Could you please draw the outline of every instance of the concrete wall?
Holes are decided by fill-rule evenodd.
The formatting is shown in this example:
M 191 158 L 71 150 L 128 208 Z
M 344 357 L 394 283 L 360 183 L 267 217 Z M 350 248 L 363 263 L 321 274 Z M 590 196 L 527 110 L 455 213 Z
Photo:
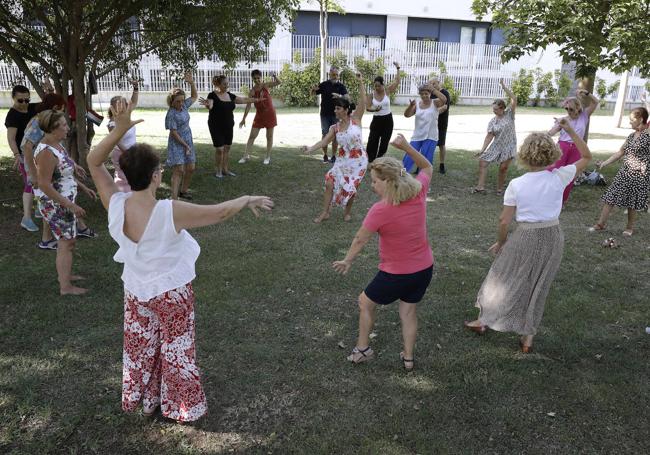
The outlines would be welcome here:
M 398 15 L 410 17 L 437 18 L 474 21 L 476 20 L 471 10 L 472 0 L 456 0 L 452 2 L 437 0 L 408 0 L 397 2 L 394 0 L 338 0 L 347 13 L 388 15 Z M 299 9 L 305 11 L 319 11 L 318 4 L 314 2 L 303 0 L 300 5 Z

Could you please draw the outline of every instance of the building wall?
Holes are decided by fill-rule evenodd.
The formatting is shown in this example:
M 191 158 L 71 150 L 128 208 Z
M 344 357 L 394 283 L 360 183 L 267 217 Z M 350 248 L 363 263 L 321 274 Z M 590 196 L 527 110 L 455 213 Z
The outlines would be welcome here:
M 430 0 L 404 0 L 400 1 L 390 0 L 338 0 L 339 3 L 347 13 L 383 15 L 387 16 L 391 15 L 411 17 L 432 18 L 442 18 L 458 20 L 465 20 L 474 21 L 475 18 L 471 10 L 472 0 L 458 0 L 452 1 Z M 317 2 L 313 1 L 302 0 L 299 9 L 301 11 L 313 11 L 318 12 L 319 8 Z

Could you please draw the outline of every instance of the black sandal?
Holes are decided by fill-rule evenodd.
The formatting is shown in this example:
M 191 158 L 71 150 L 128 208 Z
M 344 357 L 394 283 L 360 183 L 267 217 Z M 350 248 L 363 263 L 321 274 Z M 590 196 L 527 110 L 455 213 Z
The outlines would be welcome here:
M 404 352 L 400 352 L 400 361 L 402 361 L 404 370 L 408 371 L 412 371 L 414 368 L 414 358 L 410 359 L 406 359 L 404 356 Z M 411 367 L 407 366 L 407 364 L 411 364 Z

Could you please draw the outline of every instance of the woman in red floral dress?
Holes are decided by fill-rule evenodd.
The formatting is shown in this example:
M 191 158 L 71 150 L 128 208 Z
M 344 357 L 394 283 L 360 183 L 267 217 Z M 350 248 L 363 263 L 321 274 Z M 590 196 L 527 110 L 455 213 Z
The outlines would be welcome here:
M 111 106 L 115 127 L 88 155 L 87 162 L 104 206 L 108 210 L 109 232 L 119 245 L 114 260 L 124 263 L 123 279 L 125 295 L 122 407 L 125 411 L 133 411 L 142 403 L 144 415 L 151 415 L 159 406 L 163 416 L 179 421 L 195 421 L 206 413 L 207 406 L 195 357 L 194 332 L 194 295 L 191 281 L 195 278 L 195 262 L 200 252 L 199 246 L 186 229 L 219 223 L 233 216 L 247 206 L 258 216 L 259 209 L 270 210 L 274 203 L 266 196 L 245 196 L 216 205 L 197 205 L 175 200 L 157 200 L 155 195 L 163 177 L 158 154 L 148 144 L 136 144 L 120 155 L 119 164 L 127 179 L 131 192 L 120 192 L 104 163 L 117 143 L 128 130 L 141 121 L 132 121 L 130 117 L 132 107 L 119 100 L 115 106 Z
M 350 211 L 359 185 L 364 177 L 368 163 L 368 157 L 363 145 L 361 121 L 366 105 L 365 85 L 361 75 L 357 74 L 360 94 L 357 107 L 344 98 L 340 98 L 335 101 L 335 114 L 339 122 L 332 126 L 327 134 L 322 140 L 310 147 L 302 147 L 303 152 L 311 152 L 325 147 L 336 138 L 339 147 L 334 164 L 325 176 L 325 190 L 322 210 L 318 217 L 314 219 L 314 223 L 319 223 L 329 218 L 331 206 L 344 206 L 344 221 L 351 221 Z

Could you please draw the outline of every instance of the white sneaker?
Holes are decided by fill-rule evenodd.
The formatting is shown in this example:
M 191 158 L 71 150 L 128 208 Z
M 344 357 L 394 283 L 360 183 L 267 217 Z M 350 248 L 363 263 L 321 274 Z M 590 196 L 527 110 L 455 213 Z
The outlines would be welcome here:
M 244 164 L 248 161 L 248 157 L 244 156 L 237 162 L 240 164 Z
M 267 165 L 270 164 L 271 159 L 269 158 L 271 157 L 268 157 L 264 159 L 263 164 Z

